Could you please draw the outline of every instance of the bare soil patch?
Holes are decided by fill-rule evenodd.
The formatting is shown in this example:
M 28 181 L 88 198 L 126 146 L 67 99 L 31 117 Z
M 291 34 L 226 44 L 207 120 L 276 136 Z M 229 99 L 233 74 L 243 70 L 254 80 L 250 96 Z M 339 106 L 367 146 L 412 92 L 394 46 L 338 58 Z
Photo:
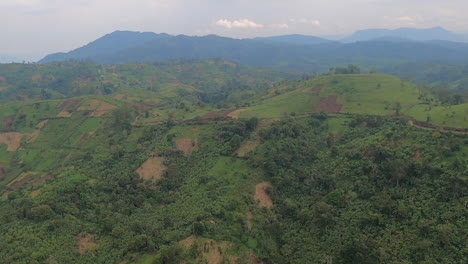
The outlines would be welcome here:
M 54 178 L 53 177 L 53 175 L 51 174 L 47 174 L 45 175 L 40 177 L 35 180 L 34 180 L 32 184 L 35 185 L 40 184 L 46 181 L 46 180 Z
M 86 140 L 90 138 L 94 132 L 94 131 L 92 132 L 87 132 L 80 137 L 78 141 L 81 142 Z
M 315 86 L 312 90 L 314 93 L 314 95 L 319 96 L 319 95 L 321 91 L 324 87 L 324 85 L 323 84 L 319 84 Z
M 0 82 L 7 82 L 6 78 L 2 76 L 0 76 Z
M 8 167 L 7 168 L 6 164 L 2 163 L 0 163 L 0 177 L 4 176 L 6 174 Z
M 233 246 L 233 242 L 223 241 L 218 241 L 210 239 L 202 238 L 197 238 L 193 235 L 179 242 L 179 245 L 189 248 L 196 244 L 197 246 L 197 250 L 200 254 L 198 258 L 196 259 L 197 263 L 217 264 L 228 263 L 238 263 L 238 258 L 234 256 L 228 256 L 227 251 Z
M 9 87 L 5 86 L 0 86 L 0 91 L 3 91 L 7 89 Z
M 93 99 L 81 105 L 78 109 L 79 111 L 86 110 L 96 110 L 100 104 L 101 101 L 100 101 L 96 99 Z
M 254 197 L 255 200 L 258 201 L 258 205 L 260 208 L 263 207 L 271 208 L 273 207 L 273 203 L 271 198 L 267 192 L 267 188 L 272 187 L 272 184 L 268 182 L 263 182 L 256 185 L 256 191 Z
M 102 116 L 109 111 L 113 110 L 117 108 L 116 106 L 106 102 L 101 102 L 99 106 L 91 115 L 93 117 L 100 117 Z
M 16 189 L 22 186 L 26 183 L 30 181 L 37 173 L 33 172 L 28 172 L 20 175 L 19 177 L 9 184 L 9 187 Z
M 58 107 L 59 110 L 64 111 L 74 111 L 76 108 L 81 102 L 80 100 L 69 100 L 65 101 L 59 106 Z
M 37 81 L 41 79 L 42 78 L 41 74 L 36 74 L 32 76 L 31 80 L 33 81 Z
M 229 113 L 228 116 L 232 117 L 234 119 L 239 119 L 240 114 L 247 109 L 238 109 L 236 110 L 235 110 Z
M 136 171 L 142 179 L 148 180 L 152 180 L 154 181 L 161 178 L 163 172 L 166 168 L 166 167 L 163 163 L 164 158 L 160 157 L 151 157 L 140 166 Z
M 337 104 L 338 95 L 331 95 L 326 97 L 320 98 L 320 99 L 318 107 L 318 111 L 320 112 L 333 113 L 339 113 L 341 110 L 343 105 Z
M 11 132 L 7 133 L 1 133 L 0 136 L 0 143 L 6 144 L 7 146 L 7 151 L 14 151 L 18 150 L 21 144 L 21 141 L 23 137 L 29 135 L 29 134 L 22 133 L 16 132 Z
M 197 143 L 197 139 L 179 139 L 177 140 L 176 141 L 177 149 L 182 150 L 185 154 L 186 155 L 190 155 L 193 151 L 193 150 Z
M 422 152 L 418 149 L 415 154 L 414 157 L 414 161 L 417 161 L 421 158 Z
M 8 115 L 10 116 L 5 116 L 3 120 L 3 129 L 9 130 L 10 128 L 11 130 L 12 123 L 14 116 L 12 115 Z
M 98 244 L 94 242 L 93 237 L 94 239 L 94 234 L 89 233 L 85 235 L 83 234 L 79 234 L 77 237 L 77 250 L 82 254 L 86 253 L 87 251 L 91 251 L 97 248 Z

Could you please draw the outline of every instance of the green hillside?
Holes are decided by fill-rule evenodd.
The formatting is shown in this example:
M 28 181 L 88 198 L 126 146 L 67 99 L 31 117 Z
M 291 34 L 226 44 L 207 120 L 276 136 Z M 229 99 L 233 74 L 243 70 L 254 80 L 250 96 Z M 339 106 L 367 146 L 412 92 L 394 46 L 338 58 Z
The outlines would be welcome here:
M 356 75 L 336 75 L 320 77 L 309 81 L 296 82 L 285 86 L 274 88 L 267 97 L 257 101 L 255 105 L 247 108 L 242 112 L 241 117 L 250 117 L 269 118 L 316 113 L 357 114 L 369 114 L 386 116 L 391 115 L 404 115 L 417 120 L 441 126 L 464 128 L 468 127 L 468 103 L 451 106 L 445 105 L 427 91 L 411 83 L 404 81 L 397 77 L 383 74 L 358 74 Z
M 73 63 L 44 65 L 5 65 L 0 70 L 8 88 L 1 92 L 0 111 L 0 263 L 346 263 L 462 263 L 466 253 L 466 201 L 468 186 L 468 136 L 462 130 L 467 128 L 468 104 L 442 105 L 436 96 L 396 77 L 380 74 L 340 75 L 324 76 L 305 81 L 286 81 L 296 75 L 257 68 L 249 68 L 221 60 L 195 61 L 182 60 L 152 65 L 130 64 L 99 66 Z M 68 68 L 72 79 L 51 85 Z M 93 73 L 80 86 L 80 67 Z M 51 77 L 28 81 L 36 73 Z

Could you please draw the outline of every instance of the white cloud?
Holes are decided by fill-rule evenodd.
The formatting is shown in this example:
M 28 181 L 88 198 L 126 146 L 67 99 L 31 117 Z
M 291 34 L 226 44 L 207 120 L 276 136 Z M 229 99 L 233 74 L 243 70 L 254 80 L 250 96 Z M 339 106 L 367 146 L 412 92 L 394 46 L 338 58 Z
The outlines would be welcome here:
M 289 20 L 293 23 L 300 24 L 301 24 L 318 25 L 316 26 L 321 25 L 321 23 L 320 21 L 316 19 L 311 19 L 303 18 L 295 19 L 293 18 Z
M 289 25 L 287 24 L 272 24 L 271 27 L 277 29 L 288 29 L 289 27 Z
M 402 17 L 398 17 L 397 20 L 404 22 L 413 23 L 417 20 L 416 18 L 408 16 L 400 16 Z
M 244 19 L 236 20 L 231 21 L 227 19 L 220 19 L 215 22 L 216 25 L 224 27 L 228 29 L 237 28 L 244 28 L 242 29 L 251 28 L 262 28 L 265 26 L 264 25 L 256 23 L 248 19 Z

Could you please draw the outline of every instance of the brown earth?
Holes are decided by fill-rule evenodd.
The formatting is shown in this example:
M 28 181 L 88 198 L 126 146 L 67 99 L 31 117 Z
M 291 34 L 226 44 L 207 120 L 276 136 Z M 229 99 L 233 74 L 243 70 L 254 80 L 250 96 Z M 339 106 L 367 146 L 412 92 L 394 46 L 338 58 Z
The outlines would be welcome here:
M 7 82 L 6 78 L 2 76 L 0 76 L 0 82 Z
M 155 108 L 151 106 L 146 104 L 133 102 L 124 102 L 126 103 L 137 108 L 138 110 L 143 111 L 148 111 L 153 109 Z
M 7 86 L 0 86 L 0 91 L 3 91 L 7 89 L 9 87 Z
M 166 168 L 166 167 L 163 163 L 164 158 L 160 157 L 151 157 L 140 166 L 136 171 L 142 179 L 149 180 L 153 180 L 153 181 L 161 178 L 163 172 Z
M 65 101 L 59 106 L 58 107 L 59 110 L 64 111 L 74 111 L 76 108 L 81 102 L 80 100 L 69 100 Z
M 273 203 L 271 198 L 267 192 L 266 189 L 273 186 L 268 182 L 263 182 L 256 185 L 256 191 L 254 197 L 255 200 L 259 202 L 258 205 L 260 208 L 263 207 L 271 208 L 273 207 Z
M 193 151 L 193 150 L 197 143 L 197 139 L 179 139 L 177 140 L 176 141 L 177 149 L 182 150 L 185 154 L 186 155 L 190 155 Z
M 100 101 L 96 99 L 93 99 L 82 105 L 78 108 L 79 111 L 86 110 L 96 110 L 100 104 L 101 101 Z
M 420 150 L 417 150 L 414 156 L 414 161 L 418 161 L 421 157 L 422 154 Z
M 320 99 L 318 107 L 318 111 L 320 112 L 333 113 L 339 113 L 341 110 L 343 105 L 337 104 L 338 95 L 331 95 L 326 97 L 320 98 Z
M 38 137 L 40 133 L 41 130 L 48 121 L 49 120 L 44 120 L 38 124 L 36 130 L 32 133 L 23 133 L 15 132 L 1 133 L 0 136 L 0 143 L 3 143 L 7 145 L 7 151 L 14 151 L 18 150 L 21 144 L 21 141 L 23 137 L 29 137 L 28 143 L 34 142 Z
M 87 132 L 80 137 L 78 141 L 81 142 L 86 140 L 90 138 L 94 132 L 94 131 L 90 132 Z
M 19 176 L 18 178 L 21 178 L 18 180 L 15 179 L 15 180 L 9 184 L 7 185 L 10 187 L 14 189 L 16 189 L 22 186 L 26 183 L 30 181 L 36 173 L 34 172 L 28 172 Z
M 312 90 L 314 93 L 314 95 L 319 96 L 320 92 L 324 87 L 324 85 L 323 84 L 319 84 L 315 86 Z
M 42 78 L 41 74 L 36 74 L 32 76 L 31 80 L 33 81 L 37 81 L 41 79 Z
M 40 184 L 46 181 L 46 180 L 54 178 L 53 177 L 53 175 L 51 174 L 47 174 L 45 175 L 40 177 L 35 180 L 34 180 L 32 184 L 35 185 Z
M 216 112 L 210 112 L 201 117 L 203 119 L 213 118 L 220 117 L 224 117 L 229 116 L 230 113 L 234 111 L 232 110 L 224 110 L 226 111 Z
M 234 119 L 239 119 L 240 114 L 247 109 L 238 109 L 236 110 L 235 110 L 229 113 L 227 116 L 232 117 Z
M 83 234 L 79 234 L 77 237 L 77 250 L 82 254 L 86 253 L 87 251 L 91 251 L 97 248 L 98 244 L 93 241 L 94 235 L 94 234 L 89 233 L 85 235 Z
M 3 129 L 7 130 L 11 129 L 12 123 L 14 116 L 12 115 L 8 115 L 10 116 L 5 116 L 3 120 Z
M 4 176 L 6 173 L 8 168 L 6 164 L 2 163 L 0 163 L 0 177 Z
M 28 136 L 30 134 L 24 133 L 14 132 L 11 132 L 7 133 L 1 133 L 0 136 L 0 143 L 3 143 L 7 145 L 7 151 L 14 151 L 18 150 L 21 144 L 21 141 L 24 136 Z
M 93 117 L 100 117 L 102 116 L 109 111 L 113 110 L 117 108 L 116 106 L 106 102 L 101 102 L 99 106 L 91 115 Z

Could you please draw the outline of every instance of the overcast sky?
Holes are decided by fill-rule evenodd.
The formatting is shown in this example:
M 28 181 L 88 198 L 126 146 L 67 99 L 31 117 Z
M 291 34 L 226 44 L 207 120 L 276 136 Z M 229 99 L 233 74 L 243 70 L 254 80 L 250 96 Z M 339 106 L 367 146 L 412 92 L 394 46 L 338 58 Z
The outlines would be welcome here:
M 213 34 L 239 38 L 290 34 L 294 33 L 321 36 L 350 34 L 356 30 L 370 28 L 388 28 L 411 27 L 424 28 L 438 26 L 457 32 L 468 33 L 468 0 L 0 0 L 0 32 L 2 36 L 0 43 L 0 55 L 11 55 L 28 60 L 34 60 L 52 52 L 69 51 L 84 45 L 108 33 L 118 30 L 147 31 L 159 33 L 164 32 L 171 34 L 202 35 Z

